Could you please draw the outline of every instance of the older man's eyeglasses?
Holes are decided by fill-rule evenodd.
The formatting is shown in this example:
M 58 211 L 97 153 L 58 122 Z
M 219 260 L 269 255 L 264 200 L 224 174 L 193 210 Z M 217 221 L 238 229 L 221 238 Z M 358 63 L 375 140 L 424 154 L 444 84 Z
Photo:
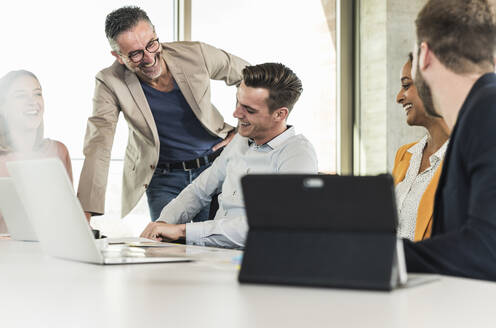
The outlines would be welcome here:
M 139 49 L 141 50 L 136 50 L 129 53 L 127 56 L 131 62 L 136 63 L 137 63 L 141 62 L 144 56 L 144 49 Z M 147 52 L 152 53 L 156 53 L 160 48 L 159 38 L 157 38 L 152 40 L 146 45 L 145 49 Z

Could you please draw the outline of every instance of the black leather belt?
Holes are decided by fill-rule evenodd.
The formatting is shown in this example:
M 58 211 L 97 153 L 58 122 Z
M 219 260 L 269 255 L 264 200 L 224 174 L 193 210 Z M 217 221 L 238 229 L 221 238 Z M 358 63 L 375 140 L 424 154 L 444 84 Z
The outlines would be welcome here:
M 169 170 L 174 169 L 191 170 L 199 168 L 209 164 L 213 162 L 215 158 L 219 156 L 223 149 L 223 147 L 216 151 L 206 156 L 198 157 L 198 158 L 186 161 L 167 163 L 158 164 L 157 169 L 162 169 Z

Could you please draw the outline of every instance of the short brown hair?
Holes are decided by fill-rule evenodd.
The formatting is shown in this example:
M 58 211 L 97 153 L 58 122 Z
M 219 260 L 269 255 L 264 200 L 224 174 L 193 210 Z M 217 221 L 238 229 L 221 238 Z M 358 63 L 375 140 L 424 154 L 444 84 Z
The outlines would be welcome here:
M 419 13 L 415 22 L 417 30 L 417 43 L 426 42 L 444 66 L 458 74 L 486 71 L 494 71 L 494 56 L 496 48 L 496 27 L 493 9 L 488 0 L 429 0 Z
M 285 107 L 290 111 L 299 98 L 303 90 L 301 81 L 292 70 L 280 63 L 266 63 L 252 66 L 246 66 L 242 72 L 244 82 L 246 86 L 256 88 L 266 88 L 269 92 L 269 96 L 266 101 L 269 109 L 272 112 L 278 108 Z

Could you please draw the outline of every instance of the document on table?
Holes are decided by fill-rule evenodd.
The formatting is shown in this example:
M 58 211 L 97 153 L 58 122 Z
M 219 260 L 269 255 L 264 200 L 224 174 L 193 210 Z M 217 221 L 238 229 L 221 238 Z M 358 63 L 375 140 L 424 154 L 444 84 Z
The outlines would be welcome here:
M 163 247 L 172 246 L 169 244 L 145 238 L 131 237 L 124 237 L 122 238 L 106 238 L 107 240 L 107 244 L 110 245 L 124 245 L 136 247 Z
M 167 243 L 155 241 L 139 241 L 137 242 L 133 242 L 127 243 L 128 246 L 133 247 L 167 247 L 178 246 L 176 245 L 175 245 Z

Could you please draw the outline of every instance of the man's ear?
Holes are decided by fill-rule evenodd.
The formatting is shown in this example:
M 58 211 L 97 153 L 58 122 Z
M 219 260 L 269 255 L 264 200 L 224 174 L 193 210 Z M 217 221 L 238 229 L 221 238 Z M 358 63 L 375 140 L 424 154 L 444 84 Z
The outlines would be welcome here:
M 273 114 L 274 119 L 277 121 L 284 121 L 287 119 L 289 112 L 288 108 L 286 107 L 283 107 L 276 109 Z
M 119 54 L 115 51 L 111 51 L 111 54 L 117 59 L 120 64 L 124 64 L 124 62 Z
M 432 63 L 432 59 L 433 53 L 429 46 L 426 42 L 422 42 L 420 45 L 420 50 L 418 58 L 418 64 L 419 68 L 422 72 L 426 70 Z

